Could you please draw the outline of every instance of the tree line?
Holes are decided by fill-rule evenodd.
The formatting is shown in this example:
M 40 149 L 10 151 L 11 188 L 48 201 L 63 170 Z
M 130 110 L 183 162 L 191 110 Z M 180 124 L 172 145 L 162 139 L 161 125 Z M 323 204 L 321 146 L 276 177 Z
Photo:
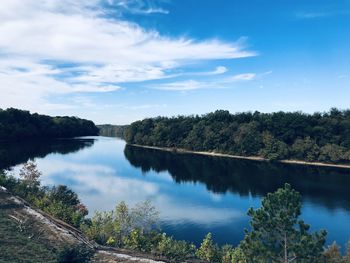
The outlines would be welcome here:
M 22 139 L 31 138 L 65 138 L 83 136 L 98 135 L 99 130 L 92 121 L 87 120 L 74 117 L 53 117 L 42 115 L 36 113 L 32 114 L 28 111 L 11 108 L 4 110 L 0 109 L 0 140 Z
M 271 113 L 247 112 L 232 114 L 224 110 L 220 110 L 200 116 L 156 117 L 134 122 L 125 130 L 125 138 L 128 143 L 153 146 L 179 148 L 197 151 L 211 151 L 246 156 L 259 156 L 270 160 L 289 159 L 335 163 L 346 163 L 350 161 L 350 110 L 340 110 L 333 107 L 329 112 L 309 114 L 299 112 L 277 112 Z
M 100 136 L 113 137 L 124 138 L 125 136 L 125 131 L 128 125 L 116 125 L 105 124 L 101 125 L 97 125 L 97 126 L 99 129 L 99 134 Z

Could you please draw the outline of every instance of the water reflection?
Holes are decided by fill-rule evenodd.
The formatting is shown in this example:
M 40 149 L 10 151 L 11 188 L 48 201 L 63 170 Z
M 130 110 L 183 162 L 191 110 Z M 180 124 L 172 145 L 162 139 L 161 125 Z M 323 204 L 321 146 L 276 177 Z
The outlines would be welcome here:
M 252 195 L 253 196 L 262 196 L 277 189 L 287 182 L 302 193 L 303 197 L 330 209 L 341 208 L 350 210 L 350 196 L 349 192 L 350 178 L 349 170 L 341 169 L 283 164 L 253 161 L 238 160 L 227 158 L 214 157 L 188 154 L 180 154 L 149 149 L 145 149 L 137 147 L 126 145 L 124 152 L 125 156 L 133 166 L 140 168 L 144 173 L 153 170 L 157 172 L 168 171 L 176 183 L 197 182 L 204 183 L 209 191 L 220 194 L 228 192 L 236 193 L 242 196 Z
M 244 233 L 243 229 L 248 226 L 247 208 L 260 206 L 260 197 L 282 185 L 286 180 L 303 193 L 304 198 L 303 219 L 312 225 L 313 229 L 326 228 L 329 232 L 329 241 L 337 240 L 338 244 L 343 244 L 348 240 L 350 233 L 347 229 L 350 221 L 349 197 L 346 192 L 349 181 L 348 171 L 277 165 L 272 164 L 183 154 L 169 153 L 126 146 L 124 141 L 114 138 L 97 137 L 84 139 L 37 142 L 0 144 L 1 154 L 0 162 L 2 167 L 13 166 L 13 173 L 18 174 L 21 164 L 30 158 L 35 158 L 39 169 L 43 172 L 42 185 L 66 184 L 76 192 L 92 214 L 96 211 L 113 210 L 117 202 L 124 201 L 131 205 L 149 198 L 161 213 L 161 226 L 163 230 L 179 239 L 185 239 L 199 244 L 204 235 L 209 231 L 213 233 L 216 241 L 222 244 L 227 243 L 237 244 L 243 237 Z
M 84 138 L 76 139 L 64 139 L 48 140 L 6 141 L 0 141 L 0 169 L 6 169 L 10 167 L 18 164 L 27 162 L 30 159 L 39 158 L 43 158 L 47 155 L 51 153 L 67 154 L 76 152 L 84 148 L 93 146 L 95 139 Z

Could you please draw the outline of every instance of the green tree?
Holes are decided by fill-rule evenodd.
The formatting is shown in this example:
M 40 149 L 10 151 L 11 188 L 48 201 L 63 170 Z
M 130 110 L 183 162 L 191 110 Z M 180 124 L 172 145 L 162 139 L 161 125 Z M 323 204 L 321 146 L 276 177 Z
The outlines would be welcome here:
M 241 248 L 239 247 L 234 248 L 230 245 L 224 245 L 221 249 L 221 254 L 222 256 L 221 263 L 248 263 L 248 262 Z
M 350 263 L 350 240 L 347 244 L 346 255 L 345 253 L 344 259 L 344 263 Z
M 298 219 L 301 213 L 301 197 L 299 193 L 292 189 L 290 185 L 286 184 L 283 188 L 278 189 L 275 193 L 269 193 L 262 201 L 262 207 L 256 210 L 249 209 L 248 214 L 251 218 L 251 232 L 246 231 L 246 235 L 241 244 L 243 251 L 249 262 L 267 262 L 284 263 L 295 262 L 310 263 L 319 262 L 322 256 L 323 246 L 325 242 L 326 232 L 322 230 L 320 233 L 308 234 L 309 227 L 303 221 Z
M 312 140 L 309 136 L 303 139 L 297 139 L 291 147 L 293 156 L 294 157 L 300 160 L 313 161 L 318 160 L 318 155 L 319 157 L 320 150 L 318 146 L 314 140 Z
M 155 249 L 157 254 L 164 256 L 172 262 L 181 262 L 195 255 L 196 247 L 192 244 L 182 240 L 178 241 L 171 238 L 164 233 L 160 235 L 160 240 L 159 240 Z
M 234 140 L 236 147 L 238 150 L 240 154 L 247 155 L 256 155 L 261 147 L 262 143 L 262 140 L 261 135 L 258 130 L 258 123 L 254 122 L 250 122 L 252 123 L 243 124 L 239 127 L 237 132 L 235 133 Z
M 333 244 L 326 249 L 324 253 L 325 258 L 325 262 L 328 263 L 343 263 L 343 259 L 341 255 L 340 248 L 336 243 L 337 242 L 333 242 Z
M 264 147 L 260 150 L 260 154 L 265 158 L 269 159 L 270 160 L 277 160 L 282 159 L 288 157 L 288 146 L 283 142 L 275 138 L 272 134 L 268 132 L 264 132 L 263 135 L 263 141 Z
M 211 233 L 208 233 L 203 240 L 200 247 L 197 249 L 196 254 L 198 258 L 211 262 L 220 262 L 220 255 L 218 246 L 213 242 Z
M 247 259 L 243 251 L 240 247 L 238 247 L 234 249 L 232 254 L 231 263 L 248 263 Z
M 122 247 L 125 246 L 139 250 L 149 251 L 153 245 L 153 240 L 155 237 L 155 229 L 157 229 L 159 217 L 159 213 L 151 203 L 149 200 L 144 202 L 141 202 L 135 205 L 135 207 L 129 208 L 125 202 L 120 202 L 113 211 L 105 212 L 97 212 L 88 224 L 84 224 L 82 227 L 83 232 L 90 238 L 103 245 L 108 244 L 118 247 Z
M 319 159 L 320 161 L 336 163 L 337 162 L 345 160 L 349 160 L 349 158 L 345 148 L 335 144 L 327 144 L 320 149 L 320 154 Z
M 36 162 L 30 161 L 26 163 L 25 163 L 21 169 L 19 175 L 23 182 L 29 186 L 30 187 L 35 187 L 40 185 L 40 180 L 39 182 L 40 177 L 42 174 L 37 168 Z

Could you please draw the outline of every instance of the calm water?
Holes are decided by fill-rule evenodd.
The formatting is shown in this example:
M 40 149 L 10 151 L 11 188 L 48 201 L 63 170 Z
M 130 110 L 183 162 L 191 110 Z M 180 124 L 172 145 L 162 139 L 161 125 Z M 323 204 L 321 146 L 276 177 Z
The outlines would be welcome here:
M 259 207 L 262 196 L 288 182 L 303 194 L 303 203 L 302 218 L 312 226 L 312 230 L 328 229 L 328 243 L 336 240 L 338 244 L 344 245 L 350 237 L 350 171 L 346 170 L 275 164 L 184 154 L 178 154 L 126 146 L 123 140 L 104 137 L 94 137 L 70 140 L 18 143 L 0 143 L 0 168 L 13 167 L 13 173 L 17 174 L 21 163 L 34 158 L 43 174 L 42 178 L 43 184 L 66 184 L 78 193 L 83 203 L 87 205 L 92 215 L 94 211 L 110 210 L 114 208 L 116 203 L 123 200 L 131 205 L 149 198 L 161 213 L 161 225 L 163 230 L 177 238 L 192 241 L 198 244 L 207 232 L 212 232 L 216 241 L 221 244 L 228 243 L 236 244 L 242 239 L 244 228 L 248 227 L 249 218 L 245 214 L 249 207 Z

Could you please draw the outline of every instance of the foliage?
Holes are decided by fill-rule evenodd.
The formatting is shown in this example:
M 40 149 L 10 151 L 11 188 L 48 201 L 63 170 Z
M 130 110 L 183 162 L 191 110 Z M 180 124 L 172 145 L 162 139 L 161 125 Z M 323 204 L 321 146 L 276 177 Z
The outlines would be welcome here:
M 181 241 L 175 240 L 171 237 L 167 236 L 164 232 L 161 236 L 156 248 L 156 254 L 158 254 L 162 256 L 164 256 L 168 259 L 173 262 L 181 262 L 187 259 L 187 258 L 194 257 L 196 249 L 195 245 L 192 244 L 185 241 Z
M 263 135 L 263 143 L 264 147 L 259 152 L 261 156 L 270 160 L 277 160 L 286 158 L 288 155 L 288 149 L 287 145 L 283 142 L 275 138 L 268 132 L 264 132 Z
M 322 230 L 320 233 L 308 234 L 309 226 L 297 218 L 301 215 L 301 197 L 299 193 L 292 189 L 288 183 L 282 188 L 278 189 L 275 193 L 268 194 L 262 201 L 262 207 L 256 210 L 249 209 L 248 215 L 252 217 L 251 224 L 251 232 L 247 231 L 244 239 L 240 245 L 249 262 L 289 262 L 293 260 L 297 260 L 297 262 L 309 263 L 318 262 L 322 257 L 323 246 L 325 242 L 326 232 Z
M 57 257 L 57 262 L 60 263 L 88 263 L 94 254 L 94 251 L 84 245 L 77 245 L 75 246 L 67 246 L 62 249 L 59 253 Z
M 250 209 L 247 214 L 252 217 L 250 232 L 246 231 L 246 236 L 239 246 L 235 248 L 229 245 L 221 247 L 214 243 L 211 233 L 207 234 L 199 248 L 188 242 L 175 240 L 160 231 L 157 225 L 159 215 L 153 205 L 148 201 L 140 203 L 133 207 L 129 207 L 125 202 L 118 203 L 114 211 L 96 213 L 91 220 L 84 219 L 87 214 L 86 208 L 81 204 L 77 195 L 71 190 L 65 186 L 59 186 L 50 188 L 41 187 L 38 176 L 33 177 L 38 182 L 29 187 L 27 180 L 19 180 L 0 171 L 0 185 L 5 187 L 11 192 L 24 198 L 52 215 L 80 228 L 89 237 L 104 245 L 126 248 L 165 257 L 171 262 L 182 262 L 195 257 L 205 261 L 223 263 L 272 262 L 276 263 L 281 262 L 311 263 L 315 262 L 336 263 L 350 263 L 350 242 L 345 256 L 341 256 L 339 247 L 335 243 L 324 251 L 323 247 L 325 242 L 326 232 L 308 234 L 309 226 L 302 221 L 298 219 L 301 213 L 301 196 L 287 184 L 282 188 L 273 193 L 268 194 L 262 201 L 262 207 L 256 210 Z M 87 262 L 93 256 L 93 251 L 83 246 L 67 247 L 59 251 L 58 262 Z M 0 232 L 4 232 L 1 225 L 7 218 L 0 217 Z M 34 162 L 29 170 L 39 173 Z M 52 258 L 53 254 L 43 248 L 42 252 Z M 5 241 L 5 245 L 7 239 L 0 240 L 0 245 Z M 40 262 L 40 258 L 32 255 L 36 259 Z M 29 241 L 34 247 L 38 245 Z
M 344 147 L 334 144 L 326 144 L 325 146 L 321 147 L 320 151 L 319 160 L 325 162 L 337 163 L 337 162 L 345 160 L 348 160 L 350 156 L 350 152 Z
M 232 254 L 231 257 L 231 263 L 248 263 L 247 257 L 246 256 L 243 251 L 240 247 L 238 247 L 234 249 Z
M 343 257 L 341 254 L 340 248 L 335 242 L 325 250 L 324 253 L 325 263 L 350 263 L 350 240 L 347 245 L 346 253 Z
M 350 162 L 350 110 L 341 111 L 336 109 L 332 109 L 328 112 L 322 113 L 306 114 L 299 112 L 278 112 L 272 113 L 248 112 L 231 114 L 227 111 L 220 110 L 201 116 L 181 116 L 169 118 L 165 117 L 150 118 L 135 122 L 124 129 L 123 134 L 128 143 L 164 147 L 180 148 L 198 151 L 211 151 L 248 156 L 257 155 L 274 160 L 287 158 L 311 161 L 336 162 Z
M 102 125 L 97 125 L 97 126 L 99 130 L 99 135 L 103 136 L 112 137 L 124 138 L 125 136 L 125 132 L 128 125 L 115 125 L 106 124 Z
M 350 263 L 350 240 L 347 245 L 346 254 L 344 258 L 345 263 Z
M 85 216 L 89 213 L 87 209 L 80 201 L 76 193 L 75 193 L 66 186 L 55 186 L 51 188 L 47 187 L 41 187 L 40 184 L 39 177 L 41 173 L 37 169 L 35 163 L 31 162 L 26 164 L 25 163 L 21 170 L 24 175 L 20 176 L 24 179 L 22 180 L 14 177 L 3 172 L 0 172 L 0 185 L 5 187 L 11 192 L 51 215 L 60 219 L 78 228 L 85 220 Z M 28 178 L 32 178 L 29 182 Z
M 320 149 L 316 142 L 308 136 L 306 138 L 302 139 L 296 139 L 291 148 L 294 157 L 298 158 L 297 159 L 309 161 L 317 160 L 319 159 Z
M 197 249 L 196 254 L 198 258 L 211 262 L 220 262 L 220 256 L 219 247 L 213 242 L 211 232 L 210 234 L 209 232 L 203 240 L 200 247 Z
M 152 246 L 149 242 L 151 241 L 154 234 L 153 231 L 157 226 L 158 222 L 159 214 L 153 205 L 148 200 L 137 204 L 135 207 L 131 208 L 128 207 L 125 202 L 120 202 L 116 207 L 114 211 L 104 212 L 96 212 L 90 223 L 82 226 L 82 228 L 88 237 L 101 244 L 105 244 L 113 238 L 114 242 L 113 241 L 114 246 L 121 247 L 129 247 L 141 250 L 150 250 Z
M 23 182 L 29 186 L 30 187 L 34 187 L 40 185 L 39 179 L 41 175 L 41 173 L 37 168 L 37 166 L 35 162 L 30 161 L 26 163 L 25 163 L 21 169 L 19 175 Z
M 42 138 L 55 138 L 72 137 L 92 135 L 98 135 L 98 129 L 93 122 L 75 117 L 53 117 L 36 114 L 38 113 L 31 114 L 27 111 L 20 110 L 12 108 L 5 110 L 0 110 L 0 139 L 4 140 L 9 139 Z
M 230 245 L 224 245 L 221 249 L 221 256 L 222 254 L 221 262 L 224 263 L 248 263 L 248 262 L 245 255 L 242 250 L 239 246 L 235 248 L 234 248 Z
M 340 250 L 340 248 L 334 241 L 333 244 L 326 249 L 324 253 L 325 258 L 325 262 L 328 263 L 342 263 L 343 261 Z

